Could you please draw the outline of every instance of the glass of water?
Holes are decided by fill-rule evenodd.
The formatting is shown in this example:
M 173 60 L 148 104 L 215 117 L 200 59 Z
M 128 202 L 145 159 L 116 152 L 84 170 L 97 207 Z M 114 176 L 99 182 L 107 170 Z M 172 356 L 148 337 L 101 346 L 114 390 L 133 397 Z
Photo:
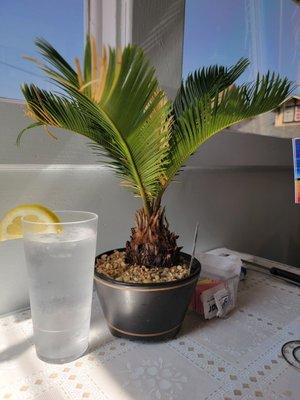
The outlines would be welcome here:
M 69 362 L 81 356 L 88 348 L 92 296 L 94 263 L 96 247 L 98 217 L 95 213 L 76 211 L 55 212 L 61 221 L 57 223 L 51 223 L 35 222 L 23 219 L 24 248 L 29 280 L 29 292 L 34 334 L 34 340 L 37 356 L 44 361 L 54 363 L 62 363 Z

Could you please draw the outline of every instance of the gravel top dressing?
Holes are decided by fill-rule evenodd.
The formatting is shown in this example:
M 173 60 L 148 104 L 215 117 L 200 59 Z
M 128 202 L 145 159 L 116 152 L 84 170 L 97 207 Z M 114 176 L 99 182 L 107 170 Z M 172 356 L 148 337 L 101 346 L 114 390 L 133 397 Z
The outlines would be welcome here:
M 101 258 L 97 259 L 96 269 L 98 273 L 101 273 L 120 282 L 137 283 L 147 283 L 170 282 L 185 278 L 189 276 L 189 268 L 186 264 L 174 266 L 170 268 L 154 267 L 149 267 L 133 265 L 128 265 L 125 261 L 125 252 L 116 251 L 109 255 L 102 255 Z

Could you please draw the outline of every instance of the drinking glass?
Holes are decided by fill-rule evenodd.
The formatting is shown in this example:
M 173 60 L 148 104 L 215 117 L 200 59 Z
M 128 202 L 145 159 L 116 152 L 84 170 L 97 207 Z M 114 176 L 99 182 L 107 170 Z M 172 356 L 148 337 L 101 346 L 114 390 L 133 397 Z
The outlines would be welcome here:
M 61 222 L 55 223 L 34 222 L 24 218 L 22 222 L 23 228 L 25 257 L 27 266 L 29 281 L 29 292 L 34 334 L 34 340 L 37 356 L 44 361 L 54 363 L 63 363 L 72 361 L 82 355 L 88 347 L 93 283 L 93 274 L 96 246 L 98 217 L 95 213 L 76 211 L 61 211 L 56 213 Z

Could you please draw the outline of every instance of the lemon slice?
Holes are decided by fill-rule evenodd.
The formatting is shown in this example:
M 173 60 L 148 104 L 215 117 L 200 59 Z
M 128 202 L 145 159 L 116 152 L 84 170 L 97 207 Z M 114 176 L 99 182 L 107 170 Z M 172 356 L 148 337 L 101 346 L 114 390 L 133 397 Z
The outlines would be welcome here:
M 26 216 L 26 220 L 33 222 L 54 223 L 61 222 L 57 216 L 54 212 L 43 206 L 39 204 L 22 204 L 8 211 L 0 222 L 0 241 L 15 239 L 23 237 L 22 226 L 22 218 Z M 47 231 L 47 226 L 43 225 L 37 225 L 36 229 L 40 232 L 44 232 Z M 54 229 L 55 232 L 58 229 Z M 52 230 L 53 233 L 53 227 Z

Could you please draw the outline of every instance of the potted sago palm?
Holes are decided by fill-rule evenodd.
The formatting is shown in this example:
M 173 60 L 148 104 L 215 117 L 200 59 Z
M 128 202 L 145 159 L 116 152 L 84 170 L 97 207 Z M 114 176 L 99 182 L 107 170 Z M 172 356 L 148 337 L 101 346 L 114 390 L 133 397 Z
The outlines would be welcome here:
M 173 179 L 190 157 L 206 140 L 229 126 L 274 109 L 287 97 L 291 89 L 291 82 L 274 74 L 258 75 L 254 83 L 238 85 L 234 84 L 249 64 L 248 59 L 241 59 L 229 68 L 216 65 L 198 70 L 191 74 L 182 82 L 174 101 L 169 100 L 159 86 L 154 69 L 149 63 L 141 48 L 129 45 L 123 49 L 102 49 L 101 56 L 97 54 L 95 40 L 87 38 L 82 66 L 77 58 L 73 68 L 46 40 L 38 39 L 36 45 L 43 59 L 37 64 L 58 87 L 60 92 L 50 92 L 25 83 L 21 88 L 26 101 L 26 112 L 34 122 L 20 133 L 18 140 L 26 130 L 39 126 L 61 128 L 83 135 L 92 141 L 92 148 L 106 159 L 106 163 L 130 190 L 141 199 L 142 207 L 136 212 L 135 225 L 124 248 L 110 251 L 97 257 L 95 269 L 95 281 L 99 298 L 110 330 L 114 335 L 143 340 L 159 340 L 174 337 L 180 328 L 200 272 L 200 264 L 195 258 L 190 267 L 191 256 L 182 252 L 177 242 L 178 237 L 169 227 L 162 204 L 162 198 Z

